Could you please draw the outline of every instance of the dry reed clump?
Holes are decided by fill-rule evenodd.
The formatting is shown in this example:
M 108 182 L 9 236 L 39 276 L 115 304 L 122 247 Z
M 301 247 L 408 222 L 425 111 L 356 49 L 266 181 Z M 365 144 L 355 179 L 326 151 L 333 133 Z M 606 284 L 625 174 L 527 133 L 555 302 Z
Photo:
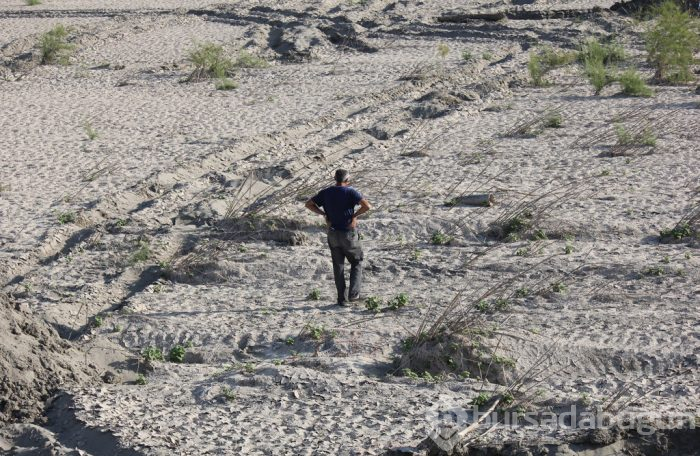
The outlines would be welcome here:
M 660 242 L 665 243 L 671 243 L 686 242 L 690 241 L 692 244 L 700 242 L 700 202 L 691 207 L 675 226 L 671 228 L 662 230 L 660 234 Z
M 217 228 L 222 232 L 222 239 L 242 242 L 249 241 L 273 241 L 291 245 L 302 245 L 308 242 L 308 237 L 302 230 L 306 226 L 300 222 L 272 216 L 261 216 L 254 214 L 250 215 L 230 218 L 226 218 L 217 224 Z
M 550 106 L 539 113 L 534 115 L 530 115 L 526 118 L 519 121 L 508 130 L 501 135 L 504 137 L 518 138 L 516 137 L 532 138 L 536 137 L 540 134 L 547 128 L 561 128 L 564 118 L 562 106 Z
M 550 221 L 551 213 L 555 211 L 568 202 L 580 196 L 586 189 L 587 179 L 585 179 L 549 189 L 543 190 L 538 194 L 534 192 L 528 194 L 515 203 L 505 206 L 499 217 L 490 224 L 488 229 L 483 235 L 501 241 L 511 242 L 525 240 L 565 239 L 575 234 L 573 228 L 563 224 Z
M 490 331 L 474 328 L 461 333 L 457 333 L 446 331 L 433 337 L 423 336 L 406 339 L 403 343 L 404 352 L 399 363 L 399 371 L 408 376 L 414 374 L 423 378 L 439 378 L 451 374 L 464 378 L 473 378 L 480 379 L 503 385 L 507 384 L 513 376 L 515 362 L 511 357 L 497 355 L 494 348 L 495 343 Z

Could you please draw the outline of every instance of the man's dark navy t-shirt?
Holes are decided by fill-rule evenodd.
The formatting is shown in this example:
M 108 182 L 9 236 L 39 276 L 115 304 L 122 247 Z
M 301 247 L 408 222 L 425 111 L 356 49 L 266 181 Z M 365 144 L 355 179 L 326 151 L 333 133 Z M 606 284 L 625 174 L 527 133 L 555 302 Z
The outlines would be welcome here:
M 355 208 L 363 198 L 360 192 L 353 188 L 348 186 L 341 186 L 337 185 L 324 189 L 311 199 L 316 205 L 323 208 L 330 221 L 332 229 L 340 231 L 349 231 L 351 223 Z

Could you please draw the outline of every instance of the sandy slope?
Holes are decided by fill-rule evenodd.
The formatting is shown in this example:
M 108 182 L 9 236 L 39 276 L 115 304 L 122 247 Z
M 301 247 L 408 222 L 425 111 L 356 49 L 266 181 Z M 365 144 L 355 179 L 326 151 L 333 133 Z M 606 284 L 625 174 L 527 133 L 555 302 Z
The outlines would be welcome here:
M 8 426 L 0 433 L 0 448 L 52 446 L 58 454 L 77 449 L 93 454 L 373 454 L 417 445 L 430 433 L 436 411 L 468 404 L 482 392 L 501 394 L 513 378 L 525 373 L 528 383 L 517 397 L 538 411 L 609 405 L 619 390 L 628 409 L 697 415 L 700 283 L 696 243 L 659 244 L 658 231 L 673 226 L 698 198 L 698 100 L 690 87 L 659 87 L 652 99 L 622 97 L 614 84 L 597 98 L 574 66 L 555 71 L 547 88 L 530 88 L 526 77 L 527 47 L 538 42 L 571 48 L 588 35 L 624 31 L 632 23 L 608 13 L 577 19 L 439 24 L 434 18 L 464 3 L 318 2 L 314 4 L 238 2 L 217 8 L 205 2 L 163 1 L 47 1 L 34 9 L 50 17 L 34 18 L 20 2 L 0 6 L 5 81 L 1 80 L 0 263 L 6 292 L 88 355 L 72 359 L 75 370 L 90 362 L 105 380 L 69 383 L 48 413 L 46 427 Z M 509 303 L 507 311 L 475 315 L 498 329 L 480 341 L 509 362 L 487 367 L 492 383 L 452 373 L 438 383 L 397 375 L 401 346 L 425 316 L 430 321 L 458 292 L 466 310 L 485 290 L 501 282 Z M 304 199 L 326 184 L 335 166 L 349 167 L 375 209 L 361 224 L 367 254 L 364 294 L 390 299 L 401 292 L 411 296 L 407 308 L 373 315 L 361 306 L 342 309 L 333 306 L 332 274 L 321 222 L 302 208 Z M 220 42 L 232 56 L 243 48 L 271 60 L 268 68 L 239 70 L 236 91 L 218 92 L 211 82 L 181 83 L 191 70 L 185 59 L 194 42 Z M 59 22 L 72 26 L 76 52 L 68 67 L 19 65 L 40 34 Z M 500 242 L 486 236 L 489 225 L 525 201 L 544 211 L 537 225 L 548 239 Z M 609 157 L 616 122 L 633 127 L 635 111 L 658 135 L 655 148 L 635 148 L 626 156 Z M 557 442 L 561 451 L 575 450 L 571 431 L 500 427 L 480 442 Z M 533 137 L 507 136 L 508 130 L 553 108 L 562 114 L 562 128 L 546 128 Z M 139 354 L 148 346 L 168 351 L 178 343 L 186 347 L 185 363 L 144 363 Z M 454 197 L 490 191 L 498 204 L 485 208 L 444 205 Z M 620 38 L 641 63 L 641 46 L 635 34 L 626 31 Z M 577 2 L 537 2 L 531 8 L 577 8 Z M 436 230 L 455 238 L 449 245 L 434 245 L 429 241 Z M 75 223 L 58 224 L 60 213 L 76 213 Z M 508 6 L 502 2 L 479 3 L 477 11 Z M 174 8 L 211 8 L 206 17 Z M 86 138 L 86 121 L 100 134 L 93 141 Z M 439 43 L 450 47 L 445 59 L 436 54 Z M 257 214 L 250 222 L 235 222 L 251 210 Z M 146 375 L 147 385 L 135 385 L 136 372 Z M 306 298 L 314 288 L 322 293 L 319 302 Z M 461 55 L 466 49 L 476 58 L 466 63 Z M 61 17 L 55 9 L 82 11 Z M 546 368 L 533 376 L 532 365 Z

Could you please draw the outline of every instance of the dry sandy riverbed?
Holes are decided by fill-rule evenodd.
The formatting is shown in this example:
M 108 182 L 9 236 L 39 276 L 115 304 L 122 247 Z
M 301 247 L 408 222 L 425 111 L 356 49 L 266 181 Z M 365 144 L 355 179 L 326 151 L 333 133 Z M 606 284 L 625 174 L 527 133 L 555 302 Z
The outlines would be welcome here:
M 0 448 L 14 454 L 168 455 L 173 454 L 346 454 L 425 453 L 424 442 L 451 410 L 458 418 L 475 402 L 500 400 L 504 410 L 536 413 L 542 425 L 516 427 L 486 422 L 468 435 L 472 448 L 506 454 L 593 454 L 692 454 L 696 430 L 660 431 L 649 436 L 615 428 L 591 432 L 544 424 L 544 413 L 604 411 L 615 421 L 628 414 L 695 419 L 700 415 L 700 285 L 698 240 L 660 244 L 658 233 L 677 224 L 698 203 L 700 114 L 695 86 L 658 86 L 652 98 L 623 97 L 614 83 L 596 97 L 575 63 L 550 73 L 550 87 L 532 87 L 527 76 L 528 53 L 538 44 L 571 50 L 588 37 L 615 37 L 646 76 L 641 24 L 605 9 L 613 2 L 537 1 L 514 10 L 510 2 L 396 2 L 388 1 L 264 2 L 47 0 L 33 8 L 18 0 L 0 4 L 0 276 L 3 281 L 2 385 Z M 376 207 L 361 225 L 366 253 L 364 294 L 388 301 L 405 292 L 409 305 L 372 314 L 361 304 L 346 309 L 334 306 L 331 266 L 320 221 L 303 209 L 303 200 L 330 181 L 331 170 L 342 165 L 354 171 L 358 187 Z M 181 83 L 192 70 L 186 56 L 197 43 L 218 42 L 234 57 L 242 49 L 268 60 L 268 67 L 237 70 L 235 91 L 217 91 L 212 81 Z M 424 352 L 448 371 L 435 379 L 405 355 L 422 322 L 432 322 L 453 302 L 452 320 L 463 314 L 468 331 L 434 339 Z M 75 49 L 69 66 L 36 64 L 38 37 L 59 23 L 68 27 Z M 612 154 L 616 123 L 632 128 L 643 122 L 655 133 L 656 145 Z M 438 18 L 506 11 L 558 11 L 555 19 L 445 22 Z M 491 229 L 526 209 L 534 229 L 506 242 L 495 238 Z M 149 347 L 167 353 L 178 344 L 186 350 L 183 363 L 143 360 Z M 459 205 L 461 196 L 492 193 L 493 207 Z M 560 128 L 538 128 L 553 111 L 563 119 Z M 437 231 L 452 241 L 442 246 L 432 242 Z M 509 134 L 530 121 L 532 130 Z

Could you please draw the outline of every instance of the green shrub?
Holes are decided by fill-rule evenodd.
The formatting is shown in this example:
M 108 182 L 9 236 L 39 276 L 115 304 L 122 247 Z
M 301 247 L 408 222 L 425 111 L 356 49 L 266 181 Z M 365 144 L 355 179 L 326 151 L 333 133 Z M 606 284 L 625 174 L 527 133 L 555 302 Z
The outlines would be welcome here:
M 599 95 L 603 89 L 611 80 L 602 60 L 589 59 L 584 62 L 584 72 L 589 81 L 595 87 L 595 95 Z
M 76 217 L 75 213 L 69 211 L 67 212 L 63 212 L 58 214 L 57 218 L 59 223 L 62 224 L 74 223 L 76 219 Z
M 380 312 L 380 308 L 383 302 L 381 298 L 375 296 L 371 296 L 366 299 L 365 304 L 366 309 L 374 313 L 376 313 Z
M 544 126 L 547 128 L 561 128 L 563 123 L 563 116 L 559 113 L 556 112 L 547 114 L 544 120 Z
M 269 62 L 260 57 L 254 55 L 246 51 L 241 51 L 238 56 L 235 62 L 235 66 L 241 68 L 265 68 L 269 66 Z
M 541 59 L 544 65 L 549 68 L 565 66 L 576 62 L 578 55 L 575 51 L 558 51 L 548 46 L 543 48 Z
M 135 382 L 136 385 L 145 385 L 147 384 L 147 380 L 145 376 L 142 374 L 138 374 L 136 379 Z
M 170 351 L 168 357 L 169 361 L 177 363 L 182 363 L 186 354 L 186 350 L 184 346 L 179 344 L 172 347 Z
M 41 0 L 26 0 L 26 5 L 31 6 L 39 5 L 42 3 Z
M 225 56 L 223 47 L 212 43 L 205 43 L 199 45 L 189 53 L 188 60 L 196 67 L 188 79 L 194 81 L 214 77 L 219 79 L 223 79 L 230 74 L 234 66 L 232 60 Z
M 665 229 L 661 231 L 660 236 L 662 238 L 667 238 L 671 237 L 677 240 L 681 240 L 686 237 L 690 237 L 692 234 L 692 229 L 690 223 L 686 222 L 683 222 L 671 229 Z
M 542 87 L 547 85 L 547 83 L 544 79 L 545 70 L 543 66 L 541 58 L 538 54 L 534 53 L 530 53 L 528 63 L 528 71 L 532 80 L 533 85 L 538 87 Z
M 316 301 L 320 300 L 322 295 L 321 294 L 320 290 L 316 288 L 314 288 L 307 296 L 307 300 L 311 300 Z
M 155 347 L 149 346 L 142 351 L 142 355 L 145 361 L 163 361 L 164 357 L 163 353 L 160 349 Z
M 627 95 L 634 96 L 649 97 L 653 95 L 652 91 L 645 83 L 637 72 L 632 69 L 628 69 L 617 78 L 618 82 L 621 84 L 623 93 Z
M 134 253 L 131 258 L 131 263 L 134 264 L 144 262 L 148 260 L 151 256 L 150 243 L 145 239 L 139 239 L 137 245 L 137 249 Z
M 431 237 L 431 243 L 434 245 L 445 245 L 449 244 L 452 240 L 452 237 L 444 233 L 438 231 L 434 231 Z
M 388 303 L 388 308 L 391 310 L 397 310 L 407 305 L 409 301 L 409 297 L 407 293 L 402 293 L 392 298 Z
M 67 42 L 66 39 L 68 35 L 68 31 L 64 26 L 59 24 L 48 32 L 42 35 L 40 40 L 41 64 L 52 64 L 57 63 L 64 65 L 68 65 L 71 52 L 75 47 Z
M 597 39 L 593 38 L 583 43 L 577 57 L 579 61 L 585 64 L 589 61 L 598 62 L 602 63 L 604 65 L 626 61 L 626 55 L 622 46 L 616 43 L 601 44 Z
M 656 70 L 655 76 L 658 80 L 667 81 L 674 83 L 690 81 L 694 79 L 691 69 L 694 59 L 694 51 L 700 48 L 700 37 L 698 33 L 698 22 L 673 1 L 667 0 L 656 10 L 658 16 L 655 26 L 648 31 L 645 37 L 646 41 L 647 58 Z
M 471 52 L 467 50 L 464 50 L 462 53 L 462 59 L 466 62 L 473 60 L 473 56 Z

